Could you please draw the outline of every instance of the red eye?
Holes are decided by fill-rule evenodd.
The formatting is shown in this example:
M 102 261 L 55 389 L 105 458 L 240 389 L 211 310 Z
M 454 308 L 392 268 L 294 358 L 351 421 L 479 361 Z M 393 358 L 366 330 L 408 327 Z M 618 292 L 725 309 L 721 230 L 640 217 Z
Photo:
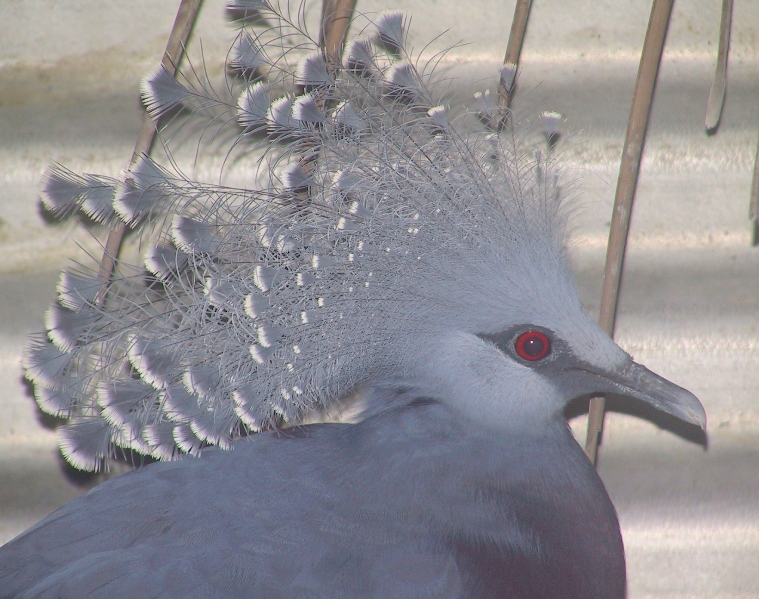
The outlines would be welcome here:
M 519 335 L 515 343 L 515 349 L 518 355 L 523 359 L 529 361 L 537 361 L 546 357 L 551 352 L 551 346 L 549 338 L 543 333 L 539 331 L 528 331 Z

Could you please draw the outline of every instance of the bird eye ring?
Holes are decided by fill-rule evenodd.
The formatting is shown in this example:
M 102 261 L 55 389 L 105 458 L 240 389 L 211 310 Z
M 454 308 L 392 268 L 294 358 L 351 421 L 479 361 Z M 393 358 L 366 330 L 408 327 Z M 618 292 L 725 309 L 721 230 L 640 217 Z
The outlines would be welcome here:
M 541 360 L 551 353 L 551 344 L 549 339 L 544 333 L 535 330 L 531 330 L 523 333 L 518 336 L 515 342 L 515 349 L 518 356 L 527 361 L 537 361 Z

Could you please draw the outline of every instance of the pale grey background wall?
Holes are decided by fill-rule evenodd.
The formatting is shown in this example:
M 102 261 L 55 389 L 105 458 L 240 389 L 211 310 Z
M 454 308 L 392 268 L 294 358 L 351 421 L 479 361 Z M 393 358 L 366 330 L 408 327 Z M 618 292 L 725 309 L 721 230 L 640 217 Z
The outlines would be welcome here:
M 716 54 L 720 6 L 717 0 L 678 0 L 672 19 L 637 199 L 618 329 L 619 343 L 646 365 L 694 391 L 704 402 L 710 421 L 708 450 L 630 416 L 609 416 L 600 469 L 619 510 L 628 552 L 631 597 L 759 597 L 759 250 L 750 248 L 747 205 L 759 119 L 759 3 L 739 0 L 735 8 L 727 104 L 718 135 L 705 136 L 702 124 Z M 72 484 L 59 470 L 54 433 L 40 423 L 18 365 L 26 334 L 41 329 L 44 310 L 53 297 L 57 272 L 68 258 L 83 255 L 77 244 L 97 254 L 97 241 L 66 224 L 47 224 L 38 210 L 37 185 L 44 166 L 56 160 L 75 170 L 117 175 L 129 159 L 141 119 L 137 88 L 141 76 L 158 62 L 176 10 L 175 1 L 6 0 L 0 4 L 0 442 L 0 543 L 8 539 L 83 489 Z M 605 239 L 629 105 L 650 4 L 646 1 L 535 0 L 524 50 L 518 97 L 519 115 L 532 120 L 545 108 L 564 114 L 562 151 L 580 189 L 572 254 L 587 307 L 597 310 Z M 412 14 L 412 39 L 418 49 L 442 30 L 449 30 L 440 45 L 469 42 L 452 50 L 440 66 L 448 74 L 463 78 L 452 90 L 455 97 L 469 100 L 474 89 L 494 88 L 513 13 L 513 1 L 454 2 L 450 1 L 358 2 L 364 12 L 398 7 Z M 221 0 L 206 0 L 190 53 L 198 61 L 200 38 L 211 69 L 217 69 L 233 35 L 225 23 Z

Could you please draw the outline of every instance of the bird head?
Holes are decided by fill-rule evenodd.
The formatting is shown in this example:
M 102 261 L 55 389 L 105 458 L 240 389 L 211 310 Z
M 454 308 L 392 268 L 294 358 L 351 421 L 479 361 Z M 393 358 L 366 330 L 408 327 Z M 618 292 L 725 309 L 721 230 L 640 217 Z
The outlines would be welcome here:
M 492 334 L 449 333 L 441 337 L 422 368 L 425 376 L 416 379 L 419 394 L 437 398 L 459 411 L 469 420 L 487 427 L 509 430 L 527 430 L 544 431 L 546 427 L 561 421 L 568 405 L 578 398 L 605 395 L 621 396 L 643 402 L 686 423 L 706 429 L 706 415 L 700 402 L 692 393 L 660 376 L 635 361 L 589 319 L 588 328 L 598 335 L 591 352 L 586 350 L 576 336 L 569 342 L 564 334 L 569 331 L 525 322 Z

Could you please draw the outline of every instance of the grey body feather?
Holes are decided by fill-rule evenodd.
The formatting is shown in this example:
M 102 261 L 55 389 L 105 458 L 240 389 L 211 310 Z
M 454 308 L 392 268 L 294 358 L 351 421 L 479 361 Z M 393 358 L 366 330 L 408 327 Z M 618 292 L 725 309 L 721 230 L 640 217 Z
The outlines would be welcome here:
M 420 401 L 353 425 L 318 425 L 259 435 L 237 443 L 231 452 L 210 452 L 201 459 L 154 465 L 110 481 L 64 507 L 0 551 L 0 598 L 164 597 L 293 598 L 483 598 L 495 597 L 618 598 L 624 596 L 624 565 L 621 542 L 612 507 L 598 478 L 577 445 L 566 452 L 569 433 L 560 417 L 537 439 L 530 432 L 510 439 L 475 426 L 439 404 Z M 552 566 L 571 553 L 584 567 L 550 573 Z M 554 492 L 566 497 L 566 505 L 555 506 Z M 591 541 L 582 534 L 585 525 L 593 530 Z

